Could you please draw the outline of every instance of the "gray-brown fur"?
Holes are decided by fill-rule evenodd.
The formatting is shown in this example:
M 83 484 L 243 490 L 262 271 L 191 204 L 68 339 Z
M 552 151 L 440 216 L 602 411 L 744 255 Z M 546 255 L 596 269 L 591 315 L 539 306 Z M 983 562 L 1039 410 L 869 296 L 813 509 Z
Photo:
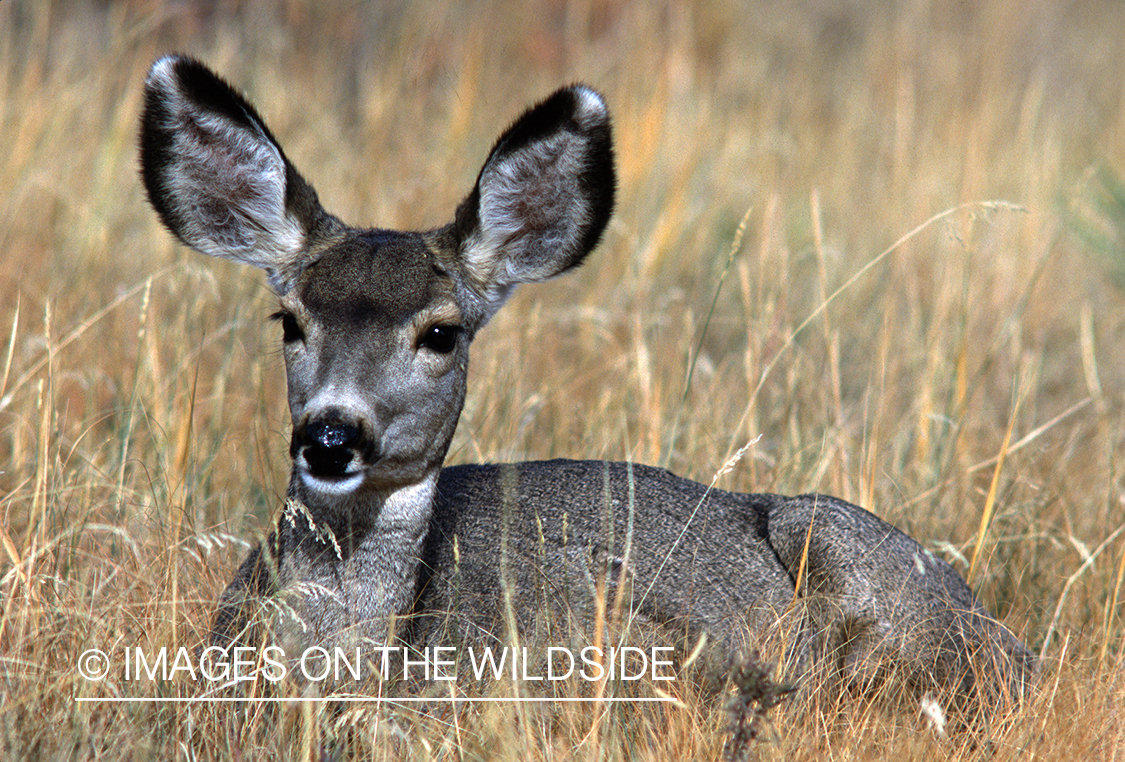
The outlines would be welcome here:
M 212 633 L 215 644 L 247 640 L 263 601 L 284 612 L 272 636 L 306 645 L 405 642 L 415 646 L 463 641 L 589 637 L 610 611 L 621 627 L 687 650 L 705 637 L 719 655 L 771 643 L 793 678 L 824 679 L 861 692 L 892 679 L 916 696 L 934 691 L 991 702 L 1021 696 L 1034 670 L 1034 657 L 979 602 L 952 568 L 907 536 L 861 508 L 830 497 L 729 493 L 646 466 L 585 460 L 442 467 L 464 400 L 469 343 L 517 284 L 547 279 L 578 264 L 596 244 L 613 209 L 614 173 L 608 116 L 599 95 L 581 86 L 561 90 L 522 117 L 501 137 L 451 225 L 422 233 L 353 229 L 326 213 L 249 104 L 202 65 L 180 56 L 156 62 L 148 79 L 141 138 L 143 175 L 150 199 L 168 227 L 189 246 L 263 268 L 280 299 L 293 434 L 289 499 L 274 534 L 246 560 L 223 596 Z

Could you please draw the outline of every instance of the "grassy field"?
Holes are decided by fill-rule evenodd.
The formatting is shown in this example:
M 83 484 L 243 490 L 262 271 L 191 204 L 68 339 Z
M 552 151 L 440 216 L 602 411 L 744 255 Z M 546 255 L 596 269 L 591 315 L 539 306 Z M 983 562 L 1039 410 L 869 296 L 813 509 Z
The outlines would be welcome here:
M 1125 590 L 1125 69 L 1125 5 L 1113 2 L 716 2 L 366 3 L 65 2 L 6 0 L 0 11 L 0 747 L 7 759 L 318 759 L 325 751 L 381 760 L 721 760 L 727 731 L 724 712 L 689 695 L 660 708 L 476 706 L 448 715 L 366 704 L 335 714 L 308 702 L 269 710 L 222 705 L 78 703 L 76 697 L 193 697 L 192 681 L 83 680 L 75 667 L 85 650 L 196 646 L 206 634 L 215 599 L 249 544 L 263 536 L 284 495 L 288 422 L 273 298 L 260 275 L 183 250 L 159 227 L 137 180 L 135 138 L 142 80 L 154 56 L 177 49 L 201 57 L 249 93 L 328 208 L 352 223 L 418 229 L 446 223 L 500 129 L 526 105 L 564 83 L 584 79 L 604 92 L 614 114 L 620 178 L 619 207 L 602 245 L 578 273 L 519 292 L 476 341 L 468 400 L 450 462 L 595 456 L 655 463 L 709 484 L 734 451 L 752 443 L 718 486 L 745 491 L 826 492 L 860 503 L 913 535 L 964 573 L 984 603 L 1043 657 L 1036 695 L 985 741 L 941 741 L 912 713 L 888 717 L 855 702 L 811 715 L 777 710 L 749 752 L 756 759 L 1119 759 L 1125 757 Z

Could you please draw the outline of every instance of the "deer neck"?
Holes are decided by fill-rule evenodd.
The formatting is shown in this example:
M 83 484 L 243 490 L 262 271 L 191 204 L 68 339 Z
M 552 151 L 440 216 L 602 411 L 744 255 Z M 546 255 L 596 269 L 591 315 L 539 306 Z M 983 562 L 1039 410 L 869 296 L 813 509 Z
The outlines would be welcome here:
M 380 496 L 357 494 L 343 501 L 336 495 L 330 500 L 301 487 L 300 477 L 293 478 L 285 512 L 278 524 L 279 545 L 278 576 L 281 590 L 319 589 L 325 593 L 307 601 L 302 594 L 293 607 L 303 623 L 320 641 L 340 644 L 355 638 L 381 643 L 387 642 L 394 618 L 412 611 L 416 593 L 421 552 L 432 514 L 438 473 L 437 469 L 423 481 Z
M 361 489 L 350 495 L 327 495 L 309 489 L 296 472 L 290 480 L 289 498 L 278 529 L 294 538 L 293 546 L 344 571 L 354 565 L 364 566 L 367 573 L 388 573 L 393 577 L 413 575 L 417 567 L 420 551 L 428 530 L 433 510 L 439 469 L 434 469 L 421 482 L 385 492 Z

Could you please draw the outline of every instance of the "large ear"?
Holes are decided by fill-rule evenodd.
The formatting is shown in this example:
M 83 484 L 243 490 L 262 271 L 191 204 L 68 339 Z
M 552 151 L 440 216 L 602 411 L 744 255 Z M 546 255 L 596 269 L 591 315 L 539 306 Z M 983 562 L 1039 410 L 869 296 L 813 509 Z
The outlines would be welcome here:
M 140 139 L 141 170 L 148 197 L 166 226 L 186 244 L 205 254 L 227 258 L 265 269 L 273 289 L 282 295 L 289 290 L 302 270 L 308 266 L 318 243 L 332 234 L 339 223 L 321 208 L 315 192 L 292 166 L 256 111 L 241 95 L 202 64 L 186 56 L 170 55 L 155 61 L 146 80 Z
M 455 225 L 463 266 L 469 281 L 485 300 L 488 316 L 498 309 L 516 284 L 544 280 L 579 264 L 598 241 L 612 212 L 615 190 L 615 175 L 608 110 L 600 94 L 583 84 L 561 89 L 520 117 L 499 139 L 480 172 L 475 188 L 458 209 Z

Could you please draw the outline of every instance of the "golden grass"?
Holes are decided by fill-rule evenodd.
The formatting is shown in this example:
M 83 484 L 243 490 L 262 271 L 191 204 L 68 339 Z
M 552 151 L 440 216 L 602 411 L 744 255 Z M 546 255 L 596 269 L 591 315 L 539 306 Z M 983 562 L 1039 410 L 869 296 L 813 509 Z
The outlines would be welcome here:
M 76 703 L 80 696 L 192 696 L 191 684 L 82 680 L 75 663 L 85 649 L 195 645 L 206 631 L 216 595 L 282 500 L 287 468 L 283 378 L 262 277 L 178 248 L 147 209 L 136 175 L 134 137 L 143 75 L 154 56 L 174 49 L 200 55 L 250 94 L 329 208 L 353 223 L 416 229 L 446 222 L 503 123 L 558 84 L 583 78 L 604 91 L 614 111 L 621 183 L 619 208 L 601 247 L 577 274 L 519 293 L 476 342 L 468 402 L 450 458 L 455 462 L 561 456 L 634 458 L 708 482 L 740 447 L 754 442 L 718 485 L 741 490 L 832 493 L 872 508 L 968 573 L 982 600 L 1044 657 L 1037 695 L 985 746 L 939 742 L 916 716 L 882 717 L 854 704 L 810 717 L 781 712 L 752 751 L 762 759 L 1113 759 L 1123 757 L 1123 463 L 1125 262 L 1125 97 L 1119 69 L 1125 10 L 1119 3 L 909 2 L 900 4 L 563 2 L 330 4 L 7 2 L 0 12 L 0 440 L 0 748 L 9 758 L 312 758 L 333 747 L 370 759 L 720 759 L 726 716 L 686 694 L 682 704 L 637 710 L 617 707 L 471 708 L 445 718 L 368 705 L 336 716 L 308 703 L 277 708 Z

